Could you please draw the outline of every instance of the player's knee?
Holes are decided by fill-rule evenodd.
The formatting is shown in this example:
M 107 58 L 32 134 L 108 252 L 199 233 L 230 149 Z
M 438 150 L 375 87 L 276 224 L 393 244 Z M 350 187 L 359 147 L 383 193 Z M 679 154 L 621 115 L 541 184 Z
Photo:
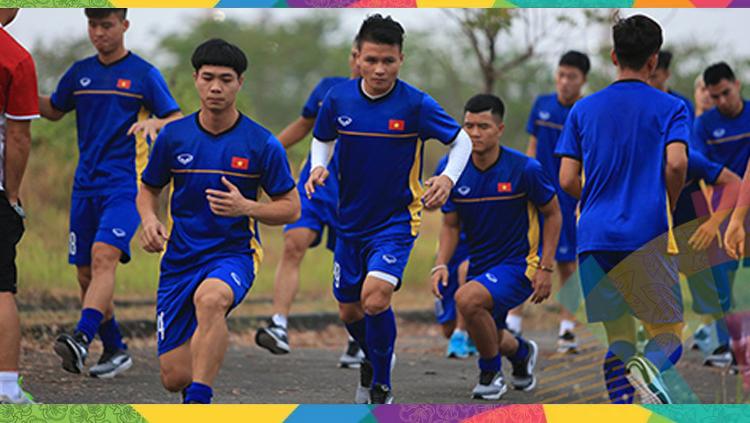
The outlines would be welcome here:
M 345 324 L 352 323 L 356 322 L 364 318 L 364 312 L 358 303 L 348 304 L 343 304 L 339 303 L 339 317 Z
M 121 253 L 118 249 L 105 244 L 95 243 L 92 249 L 92 261 L 91 268 L 92 272 L 99 272 L 103 271 L 114 270 L 120 257 Z
M 232 303 L 232 297 L 227 293 L 214 288 L 209 290 L 198 290 L 195 295 L 194 300 L 195 307 L 200 315 L 215 314 L 225 315 Z
M 309 246 L 301 239 L 293 235 L 286 235 L 284 241 L 284 249 L 283 253 L 285 259 L 294 261 L 301 262 Z
M 163 366 L 160 373 L 162 385 L 163 385 L 165 389 L 171 392 L 179 392 L 188 386 L 192 381 L 192 374 L 190 368 L 183 368 L 175 366 Z
M 469 285 L 465 285 L 456 292 L 455 297 L 456 305 L 462 315 L 469 318 L 482 309 L 482 298 L 476 290 Z
M 365 314 L 370 315 L 376 315 L 381 313 L 387 310 L 390 306 L 390 297 L 383 293 L 375 291 L 371 293 L 364 298 L 363 299 L 362 304 Z

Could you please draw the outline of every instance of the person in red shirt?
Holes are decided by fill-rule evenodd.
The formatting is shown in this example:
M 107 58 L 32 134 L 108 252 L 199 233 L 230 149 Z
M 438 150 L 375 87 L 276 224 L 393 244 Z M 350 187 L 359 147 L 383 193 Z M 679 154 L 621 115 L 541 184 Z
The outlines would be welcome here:
M 32 403 L 31 397 L 20 389 L 18 375 L 20 348 L 20 323 L 14 296 L 17 290 L 17 271 L 15 263 L 16 247 L 24 231 L 23 221 L 25 214 L 21 205 L 19 192 L 31 145 L 30 121 L 39 117 L 36 71 L 32 56 L 5 31 L 4 27 L 12 21 L 18 12 L 17 8 L 0 9 L 0 165 L 0 239 L 0 403 Z

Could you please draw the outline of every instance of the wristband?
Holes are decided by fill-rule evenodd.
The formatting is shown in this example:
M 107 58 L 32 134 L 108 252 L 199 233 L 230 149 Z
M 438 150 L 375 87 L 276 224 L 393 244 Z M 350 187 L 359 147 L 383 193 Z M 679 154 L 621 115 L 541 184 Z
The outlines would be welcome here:
M 549 273 L 553 273 L 554 272 L 554 268 L 551 266 L 545 266 L 540 264 L 540 265 L 536 266 L 541 270 Z
M 448 266 L 445 264 L 439 264 L 441 265 L 437 265 L 431 269 L 430 274 L 432 275 L 438 271 L 439 270 L 444 269 L 448 270 Z

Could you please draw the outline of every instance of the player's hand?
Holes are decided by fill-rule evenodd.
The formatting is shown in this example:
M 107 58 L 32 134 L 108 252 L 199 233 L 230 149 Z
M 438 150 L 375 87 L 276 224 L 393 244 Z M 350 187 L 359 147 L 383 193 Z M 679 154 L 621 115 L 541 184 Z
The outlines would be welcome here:
M 432 292 L 435 297 L 439 299 L 443 299 L 440 286 L 442 285 L 443 289 L 447 288 L 449 280 L 449 273 L 446 267 L 441 267 L 434 272 L 431 277 L 432 287 Z
M 731 219 L 730 221 L 724 237 L 724 246 L 727 253 L 730 257 L 736 260 L 744 257 L 744 250 L 746 234 L 744 229 L 743 222 L 736 219 Z
M 127 133 L 128 136 L 135 134 L 136 136 L 140 135 L 144 135 L 153 141 L 156 139 L 159 131 L 165 124 L 160 120 L 151 118 L 141 121 L 135 122 L 130 128 Z
M 719 224 L 710 219 L 701 225 L 700 225 L 689 239 L 688 243 L 690 247 L 697 251 L 706 250 L 716 236 L 719 228 Z
M 447 200 L 451 190 L 453 187 L 453 181 L 448 177 L 444 175 L 437 176 L 434 176 L 428 179 L 425 183 L 427 189 L 423 195 L 422 200 L 427 210 L 433 210 L 444 205 Z
M 310 175 L 307 181 L 304 185 L 306 194 L 308 199 L 311 199 L 312 195 L 315 191 L 316 186 L 325 186 L 325 181 L 329 175 L 329 171 L 323 166 L 318 166 L 311 170 Z
M 230 182 L 226 177 L 222 176 L 220 181 L 227 187 L 228 191 L 224 191 L 209 189 L 205 191 L 210 208 L 213 213 L 220 216 L 228 217 L 249 216 L 253 205 L 257 203 L 244 197 L 237 187 Z
M 538 269 L 535 273 L 531 281 L 534 290 L 530 298 L 530 301 L 535 304 L 539 304 L 548 298 L 551 292 L 551 273 L 540 269 Z
M 166 228 L 159 220 L 155 218 L 143 221 L 142 227 L 142 231 L 140 235 L 140 239 L 142 247 L 146 252 L 153 253 L 157 253 L 163 251 L 164 245 L 168 239 L 168 234 Z

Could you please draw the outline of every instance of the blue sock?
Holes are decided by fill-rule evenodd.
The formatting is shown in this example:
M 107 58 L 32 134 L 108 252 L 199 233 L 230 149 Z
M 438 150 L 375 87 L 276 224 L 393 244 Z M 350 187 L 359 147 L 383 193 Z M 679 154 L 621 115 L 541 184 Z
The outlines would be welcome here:
M 91 343 L 95 336 L 103 318 L 103 314 L 97 310 L 92 308 L 86 308 L 82 310 L 81 317 L 78 323 L 75 331 L 83 333 L 86 337 L 87 343 Z
M 366 329 L 366 325 L 365 318 L 359 320 L 352 323 L 346 323 L 345 325 L 348 332 L 356 342 L 357 342 L 367 358 L 369 359 L 369 356 L 367 352 Z
M 370 315 L 365 315 L 367 349 L 373 369 L 373 384 L 382 384 L 391 387 L 391 382 L 390 377 L 392 356 L 397 332 L 396 325 L 395 316 L 391 308 L 386 309 L 388 310 L 374 316 Z
M 497 373 L 501 370 L 501 357 L 499 354 L 489 359 L 479 357 L 478 364 L 481 371 Z
M 674 334 L 668 333 L 664 333 L 656 336 L 650 339 L 644 348 L 644 356 L 662 372 L 670 368 L 677 363 L 682 354 L 682 347 L 680 339 Z
M 213 394 L 211 386 L 196 382 L 192 382 L 185 390 L 184 403 L 189 403 L 210 404 Z
M 113 352 L 122 349 L 127 349 L 126 345 L 123 342 L 121 332 L 114 316 L 109 320 L 105 321 L 100 324 L 98 332 L 106 352 Z
M 723 316 L 715 321 L 715 328 L 719 346 L 729 346 L 730 340 L 729 332 L 725 317 Z
M 631 343 L 623 341 L 615 341 L 608 349 L 603 365 L 604 377 L 610 400 L 614 404 L 633 404 L 635 389 L 628 381 L 626 377 L 625 362 L 635 354 L 635 347 Z
M 524 339 L 519 336 L 516 336 L 516 340 L 518 341 L 518 347 L 515 353 L 507 357 L 513 364 L 518 363 L 524 361 L 528 356 L 530 352 L 529 345 Z

